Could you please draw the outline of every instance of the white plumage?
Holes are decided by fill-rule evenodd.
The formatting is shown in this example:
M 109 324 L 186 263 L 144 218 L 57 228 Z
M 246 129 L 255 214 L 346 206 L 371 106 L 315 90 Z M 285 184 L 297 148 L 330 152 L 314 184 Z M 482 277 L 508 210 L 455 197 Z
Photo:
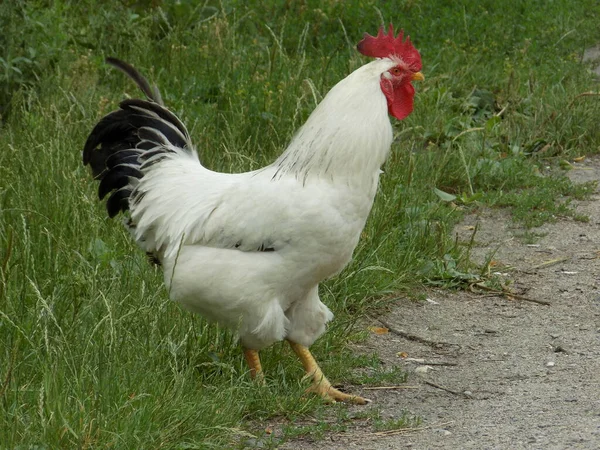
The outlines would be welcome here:
M 159 163 L 149 167 L 136 189 L 145 194 L 138 204 L 131 206 L 131 217 L 136 224 L 135 237 L 148 251 L 159 251 L 171 297 L 187 308 L 232 327 L 238 327 L 243 345 L 258 350 L 286 337 L 296 337 L 295 341 L 309 347 L 325 330 L 325 323 L 332 318 L 330 310 L 318 300 L 317 287 L 319 282 L 337 273 L 349 262 L 372 205 L 381 167 L 389 151 L 392 135 L 385 98 L 379 86 L 379 75 L 394 62 L 377 60 L 358 70 L 334 87 L 300 130 L 284 154 L 273 164 L 257 171 L 239 174 L 226 174 L 209 171 L 200 164 L 196 152 L 177 150 Z M 256 251 L 261 248 L 274 248 L 272 252 Z M 352 89 L 353 84 L 361 85 L 361 90 Z M 349 96 L 353 91 L 361 94 Z
M 390 78 L 389 71 L 398 67 L 404 68 L 404 82 L 419 78 L 398 55 L 375 60 L 361 67 L 334 86 L 295 135 L 285 152 L 272 164 L 256 171 L 238 174 L 218 173 L 203 167 L 187 132 L 179 120 L 162 106 L 159 96 L 131 66 L 114 59 L 108 61 L 133 77 L 151 100 L 125 100 L 119 109 L 105 117 L 92 132 L 84 150 L 84 160 L 101 180 L 101 196 L 114 192 L 107 204 L 111 217 L 121 210 L 130 210 L 129 227 L 138 244 L 161 261 L 170 297 L 187 309 L 236 330 L 245 348 L 255 352 L 283 338 L 307 348 L 322 334 L 334 315 L 319 299 L 317 284 L 341 271 L 350 261 L 374 201 L 381 167 L 389 152 L 393 136 L 388 114 L 390 98 L 382 88 L 382 83 Z M 336 390 L 328 388 L 321 394 L 327 397 Z

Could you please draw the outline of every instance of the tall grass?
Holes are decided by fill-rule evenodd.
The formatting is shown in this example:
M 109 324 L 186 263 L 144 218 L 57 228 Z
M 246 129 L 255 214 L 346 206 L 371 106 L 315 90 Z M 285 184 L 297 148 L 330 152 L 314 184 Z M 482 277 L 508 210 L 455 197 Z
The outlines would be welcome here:
M 125 95 L 139 95 L 122 75 L 102 64 L 105 56 L 117 56 L 133 63 L 160 86 L 167 104 L 188 124 L 204 165 L 219 171 L 249 171 L 273 160 L 330 87 L 365 61 L 353 48 L 365 30 L 373 34 L 382 22 L 404 27 L 422 53 L 427 80 L 417 86 L 416 110 L 406 121 L 394 124 L 397 137 L 374 209 L 352 263 L 340 276 L 324 284 L 320 294 L 337 315 L 329 332 L 314 347 L 333 381 L 356 379 L 351 369 L 364 364 L 371 375 L 379 370 L 376 358 L 353 357 L 345 345 L 361 329 L 352 325 L 397 292 L 408 292 L 427 282 L 457 283 L 456 272 L 470 269 L 460 246 L 452 238 L 451 229 L 463 211 L 484 202 L 548 212 L 540 220 L 572 212 L 556 207 L 556 198 L 587 193 L 547 170 L 561 160 L 599 151 L 597 98 L 577 95 L 597 88 L 589 71 L 578 63 L 584 47 L 594 44 L 600 11 L 597 2 L 415 1 L 385 2 L 363 1 L 241 2 L 143 1 L 101 6 L 94 2 L 8 0 L 0 4 L 0 115 L 0 448 L 221 448 L 241 444 L 263 419 L 278 416 L 292 418 L 323 409 L 318 399 L 302 399 L 301 368 L 281 344 L 264 352 L 267 387 L 250 383 L 234 335 L 170 304 L 159 273 L 150 268 L 118 222 L 107 219 L 79 154 L 93 124 Z M 535 226 L 526 213 L 519 220 Z M 439 198 L 434 187 L 448 194 Z

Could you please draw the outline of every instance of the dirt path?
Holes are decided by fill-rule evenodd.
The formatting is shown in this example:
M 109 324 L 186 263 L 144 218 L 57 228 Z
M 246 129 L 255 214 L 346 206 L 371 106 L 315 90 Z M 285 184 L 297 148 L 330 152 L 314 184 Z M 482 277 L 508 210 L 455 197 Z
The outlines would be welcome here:
M 431 292 L 430 301 L 420 304 L 404 301 L 384 320 L 393 329 L 416 335 L 433 342 L 449 343 L 436 346 L 409 340 L 397 334 L 374 335 L 365 346 L 365 351 L 377 353 L 388 366 L 400 366 L 410 372 L 409 389 L 363 391 L 383 412 L 384 417 L 399 417 L 405 411 L 423 418 L 421 429 L 387 436 L 373 433 L 369 425 L 357 420 L 357 428 L 328 436 L 324 441 L 288 443 L 284 448 L 305 449 L 548 449 L 600 449 L 600 189 L 593 198 L 578 205 L 578 210 L 590 216 L 589 224 L 566 219 L 544 226 L 535 232 L 546 234 L 533 245 L 528 245 L 518 237 L 523 231 L 514 226 L 502 211 L 486 211 L 476 216 L 470 216 L 455 230 L 467 241 L 472 225 L 480 224 L 472 259 L 481 262 L 494 250 L 495 270 L 512 282 L 512 289 L 528 298 L 550 302 L 550 306 L 488 294 Z M 577 165 L 570 175 L 575 181 L 600 180 L 600 158 L 594 158 Z M 400 352 L 407 352 L 406 360 L 396 356 Z M 421 364 L 408 358 L 424 360 Z

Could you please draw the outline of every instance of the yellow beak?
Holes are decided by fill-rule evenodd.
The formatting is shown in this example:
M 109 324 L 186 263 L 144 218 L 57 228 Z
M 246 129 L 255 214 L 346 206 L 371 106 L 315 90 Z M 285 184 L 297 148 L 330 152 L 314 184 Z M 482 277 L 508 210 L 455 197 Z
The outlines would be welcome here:
M 424 75 L 420 72 L 415 72 L 417 73 L 413 73 L 411 77 L 411 80 L 416 81 L 424 81 L 425 79 Z

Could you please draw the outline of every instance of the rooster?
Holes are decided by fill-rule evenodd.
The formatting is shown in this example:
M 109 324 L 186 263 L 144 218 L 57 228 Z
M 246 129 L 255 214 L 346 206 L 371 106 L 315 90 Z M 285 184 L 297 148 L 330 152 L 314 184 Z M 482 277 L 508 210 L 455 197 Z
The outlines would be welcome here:
M 313 382 L 309 389 L 329 401 L 346 401 L 364 405 L 368 400 L 336 390 L 322 372 L 308 348 L 324 331 L 333 314 L 319 298 L 318 284 L 338 273 L 349 263 L 372 206 L 382 165 L 390 151 L 393 135 L 388 113 L 400 121 L 413 112 L 414 80 L 423 80 L 420 55 L 402 31 L 396 38 L 391 24 L 387 35 L 382 28 L 376 37 L 366 34 L 357 46 L 360 53 L 377 59 L 359 68 L 333 87 L 292 139 L 286 150 L 272 164 L 252 172 L 233 174 L 213 172 L 202 165 L 185 125 L 163 105 L 159 91 L 130 65 L 112 57 L 106 61 L 133 78 L 148 100 L 128 99 L 121 102 L 118 109 L 105 116 L 93 129 L 84 146 L 83 163 L 90 166 L 95 179 L 99 180 L 99 198 L 109 195 L 106 205 L 109 217 L 129 211 L 125 222 L 137 244 L 162 266 L 169 296 L 183 307 L 237 331 L 252 378 L 261 379 L 263 375 L 258 351 L 280 340 L 287 340 Z

